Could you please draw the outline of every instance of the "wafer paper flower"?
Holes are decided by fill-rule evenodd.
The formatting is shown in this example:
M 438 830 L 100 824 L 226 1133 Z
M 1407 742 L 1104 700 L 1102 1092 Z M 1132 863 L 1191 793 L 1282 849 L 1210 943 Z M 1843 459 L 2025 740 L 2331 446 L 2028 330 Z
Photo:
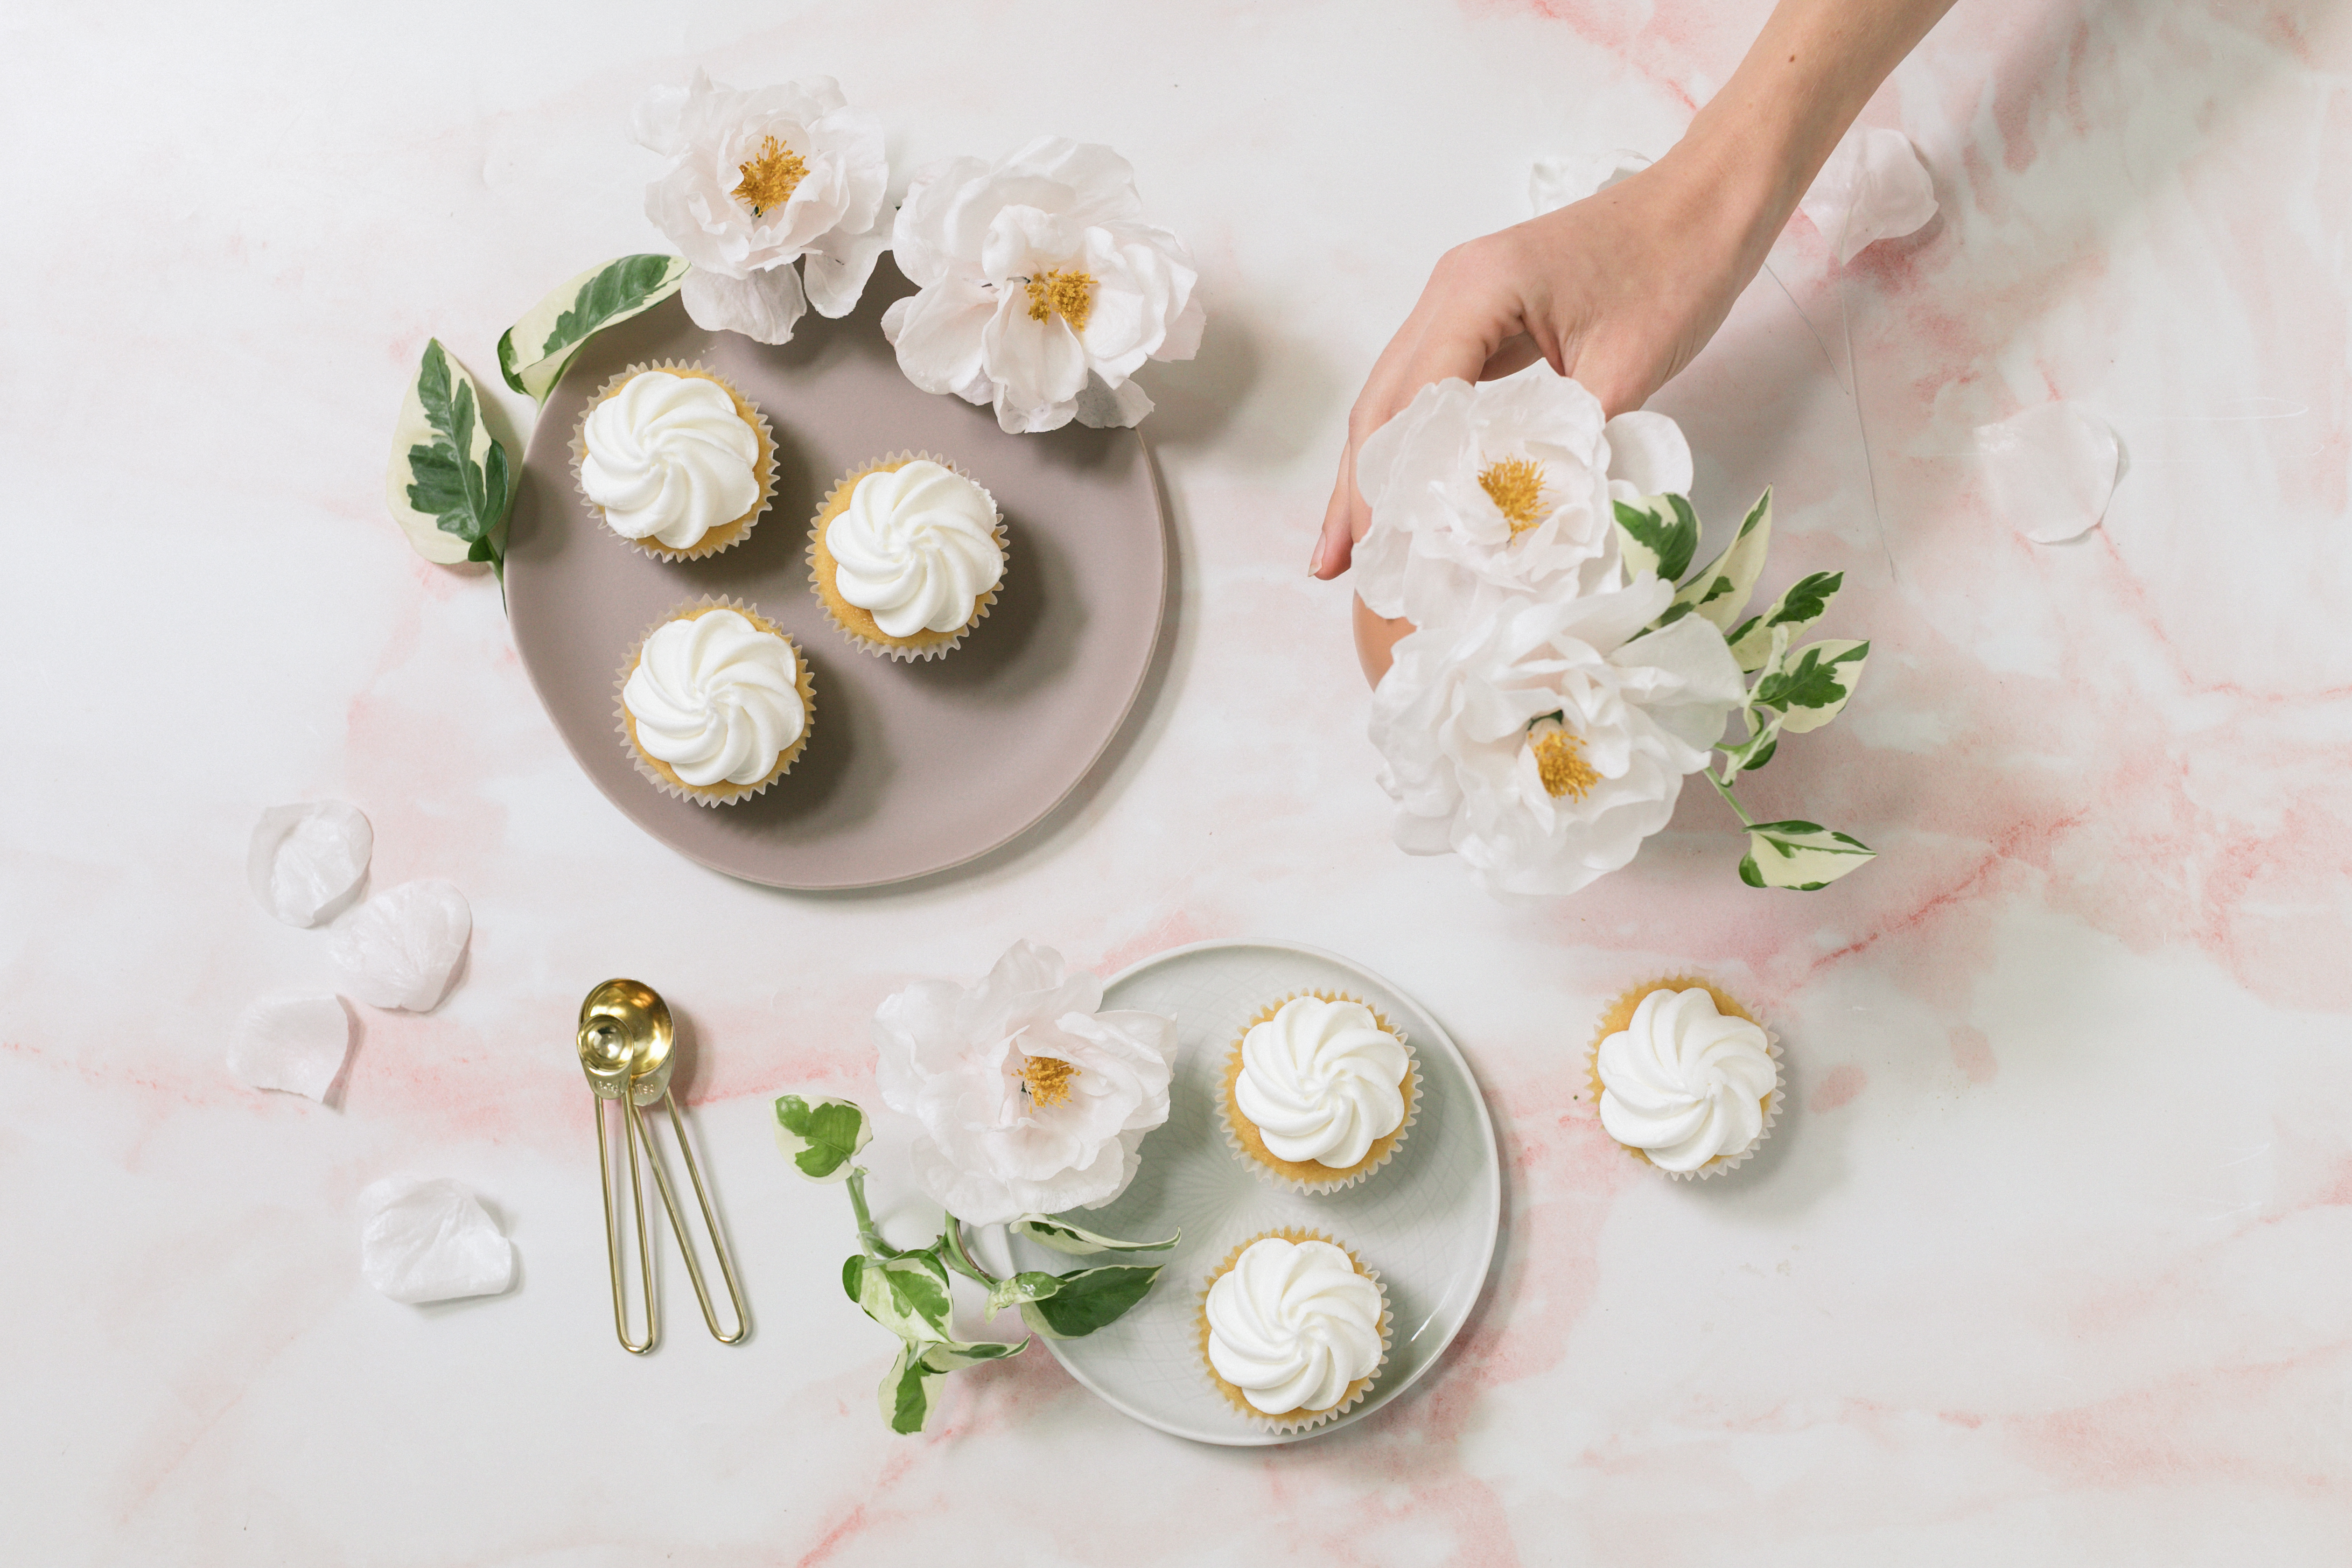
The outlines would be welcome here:
M 680 291 L 689 316 L 705 329 L 735 331 L 763 343 L 784 343 L 809 303 L 828 318 L 845 315 L 855 306 L 887 240 L 882 222 L 887 171 L 879 121 L 850 108 L 832 78 L 816 77 L 747 92 L 726 88 L 698 70 L 688 86 L 655 88 L 632 116 L 635 140 L 670 161 L 664 174 L 646 188 L 646 215 L 692 266 Z M 805 286 L 792 265 L 805 257 Z
M 1174 234 L 1144 222 L 1130 165 L 1107 147 L 1049 137 L 1037 140 L 992 165 L 971 156 L 938 162 L 917 173 L 896 219 L 891 244 L 898 267 L 920 290 L 891 305 L 881 323 L 903 371 L 919 388 L 993 405 L 1003 429 L 1014 433 L 1050 430 L 1076 420 L 1093 426 L 1134 426 L 1153 404 L 1129 378 L 1148 360 L 1186 360 L 1195 353 L 1204 321 L 1191 255 Z
M 1374 693 L 1370 735 L 1385 760 L 1380 781 L 1400 805 L 1394 834 L 1401 847 L 1416 854 L 1458 853 L 1497 894 L 1566 894 L 1631 861 L 1642 840 L 1667 824 L 1685 776 L 1702 768 L 1746 693 L 1740 670 L 1717 627 L 1696 614 L 1643 634 L 1674 600 L 1673 584 L 1647 573 L 1629 585 L 1570 599 L 1505 601 L 1459 626 L 1421 628 L 1396 646 L 1394 665 Z
M 1452 378 L 1423 388 L 1409 405 L 1364 442 L 1355 469 L 1372 522 L 1354 552 L 1357 592 L 1375 613 L 1430 626 L 1468 617 L 1500 595 L 1568 598 L 1621 583 L 1620 501 L 1660 511 L 1692 487 L 1693 458 L 1678 426 L 1665 416 L 1638 411 L 1606 420 L 1600 401 L 1577 382 L 1539 370 L 1477 385 Z
M 923 1124 L 913 1152 L 917 1179 L 928 1194 L 965 1223 L 982 1225 L 1108 1203 L 1124 1190 L 1138 1165 L 1143 1135 L 1167 1121 L 1177 1036 L 1173 1019 L 1141 1011 L 1100 1011 L 1102 983 L 1092 973 L 1071 971 L 1058 953 L 1025 942 L 1016 943 L 976 987 L 922 981 L 887 997 L 877 1013 L 877 1077 L 887 1104 Z

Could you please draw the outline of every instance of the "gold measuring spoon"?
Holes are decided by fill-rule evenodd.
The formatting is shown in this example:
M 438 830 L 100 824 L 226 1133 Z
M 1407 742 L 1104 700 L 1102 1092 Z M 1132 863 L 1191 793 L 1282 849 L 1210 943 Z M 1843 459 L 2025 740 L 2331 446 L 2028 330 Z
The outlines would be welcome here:
M 668 1082 L 674 1061 L 675 1032 L 667 1005 L 653 989 L 631 979 L 612 979 L 592 989 L 580 1007 L 577 1049 L 595 1100 L 601 1190 L 604 1201 L 616 1331 L 624 1349 L 640 1355 L 652 1348 L 658 1335 L 648 1221 L 639 1172 L 638 1145 L 651 1167 L 708 1328 L 721 1343 L 738 1343 L 748 1334 L 748 1318 L 731 1260 Z M 690 1237 L 641 1108 L 659 1100 L 667 1108 L 673 1133 L 688 1169 L 708 1236 L 726 1285 L 737 1325 L 732 1333 L 721 1331 Z M 631 1198 L 635 1223 L 645 1331 L 641 1341 L 630 1338 L 622 1262 L 623 1245 L 613 1197 L 616 1180 L 604 1126 L 606 1100 L 618 1100 L 622 1108 Z

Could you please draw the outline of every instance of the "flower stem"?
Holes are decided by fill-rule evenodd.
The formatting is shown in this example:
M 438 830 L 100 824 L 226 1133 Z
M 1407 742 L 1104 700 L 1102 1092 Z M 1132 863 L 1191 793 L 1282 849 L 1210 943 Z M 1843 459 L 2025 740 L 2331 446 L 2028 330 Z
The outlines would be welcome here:
M 1704 774 L 1735 813 L 1745 826 L 1753 826 L 1753 821 L 1741 806 L 1727 784 L 1712 771 L 1704 771 Z
M 941 1261 L 950 1268 L 993 1290 L 1002 1282 L 977 1265 L 967 1250 L 961 1234 L 961 1223 L 951 1213 L 944 1215 L 945 1228 L 942 1237 Z
M 878 1259 L 902 1256 L 901 1250 L 891 1247 L 882 1239 L 871 1217 L 864 1189 L 865 1168 L 853 1166 L 845 1177 L 845 1185 L 852 1204 L 861 1245 L 867 1256 Z

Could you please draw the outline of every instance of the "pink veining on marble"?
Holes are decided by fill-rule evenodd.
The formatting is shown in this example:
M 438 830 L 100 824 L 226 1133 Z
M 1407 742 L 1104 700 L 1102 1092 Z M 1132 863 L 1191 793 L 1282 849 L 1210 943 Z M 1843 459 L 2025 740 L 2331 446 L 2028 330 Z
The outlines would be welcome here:
M 0 383 L 0 455 L 14 478 L 16 764 L 0 778 L 1 1166 L 23 1260 L 5 1298 L 23 1340 L 0 1456 L 12 1534 L 45 1563 L 897 1564 L 929 1555 L 1080 1560 L 1347 1563 L 2340 1561 L 2352 1531 L 2352 804 L 2346 508 L 2352 503 L 2350 20 L 2310 6 L 1974 0 L 1957 7 L 1866 111 L 1914 139 L 1937 181 L 1938 219 L 1839 268 L 1801 219 L 1712 347 L 1660 399 L 1700 449 L 1700 506 L 1718 521 L 1772 481 L 1780 525 L 1767 593 L 1811 570 L 1846 573 L 1834 626 L 1874 645 L 1853 710 L 1755 777 L 1750 805 L 1854 831 L 1882 859 L 1817 896 L 1738 888 L 1737 825 L 1700 789 L 1625 872 L 1549 907 L 1493 903 L 1454 866 L 1392 850 L 1337 589 L 1299 574 L 1356 382 L 1446 243 L 1517 220 L 1533 157 L 1666 140 L 1730 69 L 1768 7 L 1476 0 L 1389 8 L 1204 3 L 1186 16 L 915 2 L 887 29 L 849 7 L 750 21 L 729 6 L 583 7 L 566 27 L 436 3 L 278 30 L 66 12 L 22 23 L 4 60 L 25 221 L 0 235 L 27 299 Z M 698 65 L 743 86 L 824 69 L 889 124 L 894 168 L 1057 132 L 1112 142 L 1201 258 L 1212 323 L 1200 361 L 1146 374 L 1182 576 L 1158 681 L 1111 765 L 1034 838 L 959 876 L 873 896 L 793 897 L 726 881 L 638 836 L 580 776 L 531 699 L 486 574 L 417 563 L 381 512 L 381 472 L 401 381 L 431 334 L 495 386 L 495 339 L 551 282 L 650 243 L 628 106 Z M 772 1150 L 767 1101 L 788 1088 L 871 1097 L 871 1009 L 912 976 L 974 974 L 1022 934 L 1108 973 L 1171 945 L 1260 933 L 1347 952 L 1431 1005 L 1474 1059 L 1504 1142 L 1507 1234 L 1486 1295 L 1444 1367 L 1373 1422 L 1276 1452 L 1195 1449 L 1121 1421 L 1035 1353 L 954 1379 L 933 1432 L 893 1439 L 873 1406 L 887 1344 L 829 1279 L 852 1239 L 839 1193 L 800 1184 Z M 467 967 L 431 1015 L 364 1009 L 338 1103 L 246 1091 L 220 1068 L 225 1029 L 255 994 L 333 985 L 324 934 L 271 921 L 243 886 L 244 836 L 267 803 L 348 798 L 375 824 L 372 887 L 446 876 L 475 910 Z M 671 997 L 688 1046 L 678 1080 L 742 1263 L 757 1332 L 738 1350 L 708 1342 L 672 1266 L 664 1348 L 641 1363 L 613 1345 L 572 1014 L 590 984 L 625 973 Z M 1613 1146 L 1582 1098 L 1593 1021 L 1627 983 L 1688 967 L 1753 1002 L 1785 1040 L 1788 1100 L 1769 1144 L 1732 1178 L 1668 1184 Z M 509 1297 L 412 1310 L 358 1279 L 355 1194 L 397 1172 L 457 1176 L 494 1206 L 521 1258 Z M 2097 411 L 2130 456 L 2105 525 L 2074 545 L 2029 546 L 1993 514 L 1968 432 L 2053 396 Z M 617 1427 L 650 1436 L 625 1508 L 581 1439 Z M 871 1152 L 878 1203 L 922 1220 L 887 1138 Z M 131 381 L 174 395 L 130 444 L 116 422 Z

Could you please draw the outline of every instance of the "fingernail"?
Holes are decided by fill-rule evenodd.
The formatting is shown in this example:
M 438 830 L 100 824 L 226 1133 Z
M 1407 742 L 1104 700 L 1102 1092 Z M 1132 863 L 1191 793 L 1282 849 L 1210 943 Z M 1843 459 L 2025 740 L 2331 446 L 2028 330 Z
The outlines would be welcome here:
M 1310 555 L 1307 572 L 1310 577 L 1318 576 L 1323 552 L 1323 547 L 1319 540 Z

